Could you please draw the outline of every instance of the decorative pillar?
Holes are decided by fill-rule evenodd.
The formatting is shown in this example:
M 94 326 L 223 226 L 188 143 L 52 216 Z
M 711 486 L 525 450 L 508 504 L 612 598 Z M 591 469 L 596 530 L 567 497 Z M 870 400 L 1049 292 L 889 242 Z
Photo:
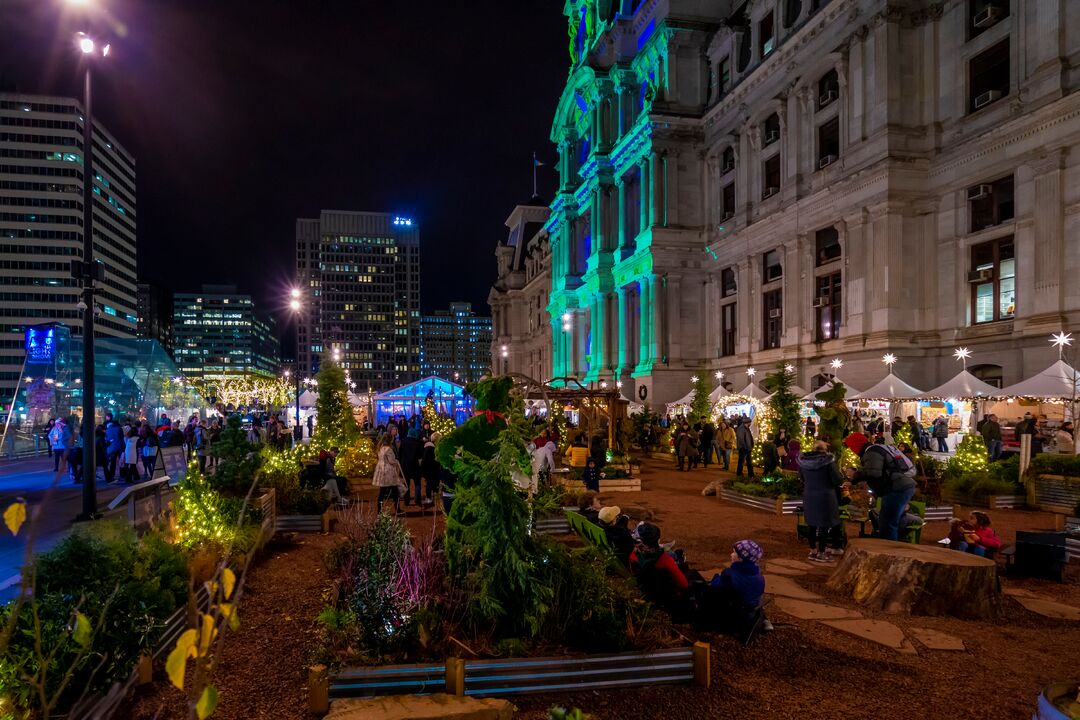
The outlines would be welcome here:
M 628 356 L 629 328 L 627 294 L 629 290 L 625 287 L 621 287 L 616 290 L 617 298 L 616 329 L 618 346 L 617 351 L 617 358 L 616 377 L 620 377 L 627 366 Z
M 665 313 L 667 302 L 667 295 L 665 287 L 665 278 L 653 273 L 650 277 L 652 308 L 652 327 L 650 335 L 653 348 L 651 352 L 654 363 L 664 362 L 665 356 L 667 325 L 665 321 Z
M 639 190 L 640 230 L 644 230 L 651 227 L 650 216 L 651 218 L 651 200 L 652 196 L 651 179 L 651 160 L 648 158 L 644 158 L 638 163 L 639 174 L 638 179 Z
M 667 352 L 657 354 L 660 358 L 666 353 L 669 357 L 669 361 L 673 358 L 682 358 L 681 345 L 682 327 L 682 289 L 680 276 L 668 276 L 665 293 L 665 331 L 663 338 L 662 347 L 667 347 Z
M 638 347 L 639 353 L 639 369 L 647 369 L 651 358 L 651 338 L 650 333 L 652 325 L 652 300 L 651 285 L 648 275 L 639 279 L 639 343 Z
M 625 219 L 627 198 L 624 180 L 621 177 L 616 180 L 617 196 L 617 207 L 614 220 L 616 228 L 616 247 L 621 251 L 627 246 L 626 229 L 626 223 Z

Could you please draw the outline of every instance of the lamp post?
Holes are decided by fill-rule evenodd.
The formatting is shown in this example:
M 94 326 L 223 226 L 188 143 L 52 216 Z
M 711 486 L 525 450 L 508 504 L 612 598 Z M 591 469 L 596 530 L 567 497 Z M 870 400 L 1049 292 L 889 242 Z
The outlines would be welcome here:
M 92 87 L 91 62 L 96 56 L 107 57 L 110 49 L 109 44 L 99 49 L 92 37 L 80 32 L 76 37 L 76 43 L 84 61 L 83 172 L 83 253 L 81 261 L 73 265 L 73 273 L 81 283 L 83 311 L 83 381 L 82 385 L 83 401 L 82 435 L 83 441 L 83 479 L 82 510 L 76 519 L 82 521 L 94 519 L 97 515 L 95 445 L 95 363 L 94 342 L 96 301 L 95 296 L 95 280 L 100 280 L 101 271 L 93 264 L 93 184 L 94 180 L 92 134 Z
M 300 422 L 300 397 L 301 393 L 300 384 L 300 329 L 299 314 L 301 309 L 300 294 L 300 289 L 293 287 L 290 292 L 291 297 L 289 306 L 296 319 L 296 336 L 295 349 L 296 365 L 294 374 L 295 380 L 295 425 L 293 433 L 295 442 L 299 444 L 302 439 L 302 428 Z

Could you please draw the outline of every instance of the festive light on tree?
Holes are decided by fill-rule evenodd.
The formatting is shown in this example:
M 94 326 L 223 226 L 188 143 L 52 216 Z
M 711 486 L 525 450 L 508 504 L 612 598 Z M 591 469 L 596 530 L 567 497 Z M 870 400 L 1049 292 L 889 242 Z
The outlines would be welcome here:
M 776 371 L 768 375 L 763 384 L 766 390 L 772 393 L 768 401 L 768 405 L 773 421 L 769 437 L 762 436 L 762 440 L 769 439 L 782 428 L 786 431 L 788 438 L 795 438 L 799 433 L 800 423 L 800 401 L 791 390 L 793 381 L 791 365 L 780 365 Z
M 908 449 L 914 456 L 918 457 L 918 445 L 916 441 L 912 430 L 908 423 L 902 423 L 892 437 L 893 444 L 898 447 L 902 445 L 906 445 Z
M 342 450 L 335 465 L 337 472 L 347 478 L 364 478 L 372 476 L 377 462 L 374 444 L 369 437 L 361 437 L 352 444 Z
M 343 447 L 350 445 L 361 434 L 356 423 L 349 400 L 345 376 L 341 367 L 328 356 L 324 354 L 316 378 L 319 394 L 316 404 L 317 422 L 313 441 L 318 447 L 327 448 L 334 446 Z
M 693 395 L 691 401 L 691 418 L 694 420 L 704 420 L 708 418 L 710 407 L 709 388 L 706 382 L 702 377 L 694 376 L 691 380 L 693 388 Z
M 964 473 L 987 471 L 988 466 L 988 457 L 987 448 L 981 436 L 974 434 L 968 434 L 962 439 L 957 448 L 955 456 L 950 459 L 949 463 Z
M 453 420 L 449 417 L 438 414 L 433 399 L 429 397 L 425 401 L 422 410 L 422 416 L 424 420 L 430 424 L 432 431 L 444 436 L 453 430 L 456 426 Z
M 176 524 L 177 542 L 184 547 L 191 547 L 209 542 L 226 543 L 231 537 L 235 528 L 226 518 L 222 510 L 223 498 L 199 471 L 197 462 L 191 462 L 188 467 L 185 477 L 177 487 L 177 495 L 173 503 Z

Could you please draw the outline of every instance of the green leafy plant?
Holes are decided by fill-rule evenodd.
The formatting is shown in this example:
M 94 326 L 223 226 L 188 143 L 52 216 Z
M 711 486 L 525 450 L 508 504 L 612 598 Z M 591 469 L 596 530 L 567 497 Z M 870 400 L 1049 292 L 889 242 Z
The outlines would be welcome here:
M 261 457 L 247 440 L 246 432 L 242 429 L 240 416 L 235 414 L 228 417 L 220 437 L 211 447 L 211 451 L 218 461 L 210 481 L 214 487 L 228 492 L 239 494 L 246 493 L 261 463 Z
M 328 493 L 320 488 L 302 488 L 296 487 L 278 492 L 276 503 L 278 512 L 288 515 L 320 515 L 326 512 L 330 505 L 330 498 Z
M 702 375 L 695 375 L 692 379 L 692 384 L 693 394 L 690 408 L 691 422 L 702 421 L 708 420 L 711 408 L 710 396 L 710 390 L 707 382 Z
M 1080 478 L 1080 455 L 1050 454 L 1041 453 L 1033 457 L 1031 461 L 1031 468 L 1035 473 L 1052 474 Z
M 800 400 L 791 390 L 793 383 L 793 373 L 787 370 L 787 363 L 780 363 L 775 371 L 767 376 L 762 383 L 763 387 L 772 394 L 768 401 L 771 410 L 773 431 L 778 433 L 781 429 L 785 430 L 788 438 L 795 438 L 799 436 L 801 427 Z
M 312 441 L 320 448 L 329 448 L 335 446 L 343 448 L 352 444 L 361 434 L 354 417 L 348 395 L 345 374 L 341 367 L 327 354 L 320 359 L 320 368 L 316 376 L 319 396 L 316 402 L 317 423 Z

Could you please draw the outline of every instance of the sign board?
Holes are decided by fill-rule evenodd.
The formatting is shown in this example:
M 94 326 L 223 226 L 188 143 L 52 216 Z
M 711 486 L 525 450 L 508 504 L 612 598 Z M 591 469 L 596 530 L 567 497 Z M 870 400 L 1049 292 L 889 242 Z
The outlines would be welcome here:
M 187 455 L 184 446 L 158 448 L 152 479 L 168 476 L 171 480 L 170 484 L 176 484 L 185 476 L 187 469 Z
M 55 353 L 55 329 L 51 327 L 27 327 L 25 333 L 25 350 L 27 363 L 38 364 L 50 364 L 54 361 Z

